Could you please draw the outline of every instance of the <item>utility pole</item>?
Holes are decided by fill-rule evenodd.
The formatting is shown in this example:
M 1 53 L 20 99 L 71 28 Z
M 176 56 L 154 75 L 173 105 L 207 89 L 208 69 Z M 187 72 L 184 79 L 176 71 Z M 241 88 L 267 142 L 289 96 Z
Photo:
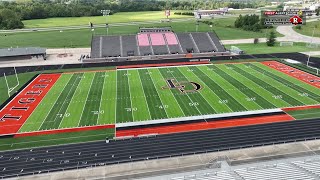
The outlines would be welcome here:
M 106 22 L 107 36 L 108 34 L 108 27 L 109 29 L 108 21 L 107 17 L 108 17 L 111 11 L 112 10 L 102 10 L 100 11 L 103 15 L 104 16 L 106 17 Z

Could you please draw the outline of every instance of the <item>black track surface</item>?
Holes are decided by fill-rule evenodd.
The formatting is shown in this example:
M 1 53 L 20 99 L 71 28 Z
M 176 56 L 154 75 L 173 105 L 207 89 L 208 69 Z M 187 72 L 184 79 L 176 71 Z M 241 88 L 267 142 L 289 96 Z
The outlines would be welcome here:
M 134 161 L 161 158 L 191 154 L 201 153 L 256 146 L 261 146 L 269 144 L 276 144 L 285 142 L 300 141 L 307 139 L 311 139 L 320 138 L 320 119 L 315 119 L 311 120 L 297 121 L 240 127 L 181 133 L 123 140 L 112 141 L 108 144 L 103 141 L 41 148 L 12 151 L 0 152 L 0 177 L 9 177 L 48 172 L 58 171 L 64 169 L 68 169 L 81 168 Z

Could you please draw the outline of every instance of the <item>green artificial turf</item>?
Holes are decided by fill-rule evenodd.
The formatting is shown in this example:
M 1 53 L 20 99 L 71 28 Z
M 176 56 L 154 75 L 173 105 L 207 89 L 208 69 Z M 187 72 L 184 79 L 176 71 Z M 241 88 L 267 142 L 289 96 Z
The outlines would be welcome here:
M 88 72 L 63 74 L 20 130 L 21 132 L 78 127 L 108 124 L 158 120 L 171 118 L 195 116 L 268 109 L 319 104 L 320 102 L 320 93 L 319 89 L 257 62 L 250 63 L 208 65 L 141 69 L 122 70 L 102 72 Z M 202 86 L 198 91 L 194 91 L 195 86 L 189 82 L 194 82 Z M 168 80 L 172 81 L 176 88 L 169 88 Z M 309 96 L 300 96 L 307 93 Z

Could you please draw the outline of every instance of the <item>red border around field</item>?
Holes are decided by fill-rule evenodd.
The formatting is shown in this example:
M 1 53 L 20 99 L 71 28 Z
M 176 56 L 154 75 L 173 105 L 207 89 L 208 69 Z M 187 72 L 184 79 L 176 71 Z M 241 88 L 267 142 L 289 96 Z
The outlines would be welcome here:
M 166 134 L 183 132 L 203 130 L 212 129 L 226 128 L 231 127 L 244 126 L 262 124 L 272 123 L 279 122 L 290 121 L 294 120 L 294 118 L 286 114 L 282 114 L 284 115 L 275 115 L 258 117 L 248 118 L 243 118 L 227 120 L 197 123 L 188 124 L 180 125 L 172 125 L 157 127 L 148 128 L 144 128 L 128 130 L 117 130 L 116 133 L 116 137 L 125 137 L 145 135 L 152 134 Z
M 95 130 L 104 129 L 115 128 L 115 125 L 113 124 L 109 124 L 111 125 L 106 125 L 90 126 L 86 127 L 70 128 L 63 129 L 51 130 L 40 131 L 32 132 L 23 133 L 19 133 L 14 136 L 16 138 L 20 137 L 33 136 L 44 135 L 55 134 L 62 133 L 77 132 L 84 131 Z
M 62 74 L 40 74 L 15 97 L 0 111 L 0 135 L 7 135 L 17 133 L 20 128 L 39 104 L 44 97 L 51 88 L 59 78 Z
M 117 66 L 117 69 L 125 69 L 136 68 L 153 67 L 170 66 L 176 66 L 185 65 L 189 65 L 206 64 L 210 64 L 210 62 L 208 61 L 197 61 L 195 62 L 187 62 L 171 63 L 167 63 L 151 64 L 134 65 L 127 65 L 121 66 Z
M 315 76 L 311 74 L 305 72 L 289 66 L 276 61 L 265 61 L 261 63 L 269 67 L 279 71 L 297 79 L 304 82 L 309 84 L 315 87 L 320 88 L 320 77 Z M 315 81 L 313 82 L 310 81 Z

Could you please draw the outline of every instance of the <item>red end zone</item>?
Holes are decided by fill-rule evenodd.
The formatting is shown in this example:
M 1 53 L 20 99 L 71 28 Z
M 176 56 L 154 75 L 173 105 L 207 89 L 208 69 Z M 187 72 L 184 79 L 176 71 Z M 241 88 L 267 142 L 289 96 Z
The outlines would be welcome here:
M 51 88 L 59 78 L 62 74 L 40 74 L 29 84 L 15 97 L 0 111 L 0 135 L 7 135 L 14 134 L 18 132 L 20 128 L 35 109 Z
M 305 72 L 292 67 L 286 65 L 276 61 L 266 61 L 261 63 L 269 67 L 277 70 L 290 76 L 300 80 L 302 81 L 318 88 L 320 88 L 320 77 L 315 76 Z

